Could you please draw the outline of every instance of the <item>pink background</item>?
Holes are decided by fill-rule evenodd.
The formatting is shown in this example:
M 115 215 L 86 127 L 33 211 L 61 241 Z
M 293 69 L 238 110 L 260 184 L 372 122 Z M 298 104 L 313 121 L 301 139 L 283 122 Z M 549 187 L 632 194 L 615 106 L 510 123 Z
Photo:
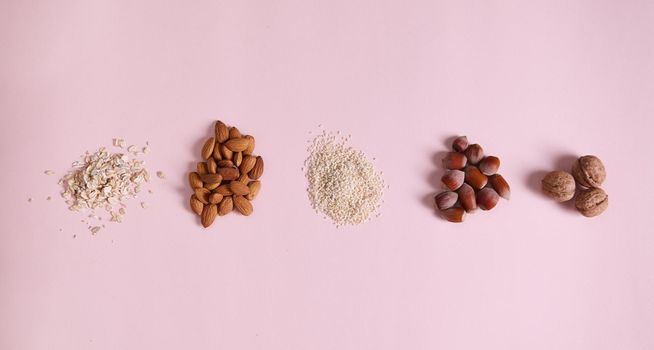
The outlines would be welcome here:
M 0 153 L 3 202 L 0 212 L 0 349 L 654 349 L 654 234 L 651 133 L 654 128 L 654 3 L 650 1 L 289 1 L 27 1 L 0 2 Z M 130 143 L 151 142 L 153 152 L 146 158 L 151 171 L 164 170 L 168 180 L 155 179 L 146 211 L 131 201 L 125 220 L 93 237 L 58 197 L 57 178 L 43 175 L 44 169 L 54 169 L 59 177 L 83 151 L 109 144 L 112 137 L 123 137 Z M 319 132 L 318 126 L 352 135 L 352 143 L 374 158 L 389 185 L 381 217 L 362 226 L 338 229 L 311 211 L 301 168 L 310 131 Z M 257 137 L 257 150 L 267 160 L 262 189 L 251 218 L 230 215 L 205 231 L 188 209 L 186 174 L 217 117 Z M 431 205 L 446 139 L 461 132 L 503 159 L 502 172 L 513 186 L 513 198 L 491 212 L 475 214 L 463 225 L 448 224 L 434 215 Z M 551 202 L 537 192 L 543 171 L 569 167 L 571 156 L 591 153 L 602 157 L 608 169 L 609 210 L 599 218 L 585 219 L 568 206 Z

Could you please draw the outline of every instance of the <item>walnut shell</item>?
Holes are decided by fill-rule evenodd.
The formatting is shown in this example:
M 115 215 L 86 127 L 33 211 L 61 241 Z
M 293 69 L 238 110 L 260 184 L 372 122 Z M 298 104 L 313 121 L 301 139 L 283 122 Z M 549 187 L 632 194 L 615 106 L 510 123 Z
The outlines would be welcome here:
M 584 187 L 593 188 L 597 188 L 601 186 L 606 177 L 606 171 L 604 166 L 600 159 L 592 155 L 587 155 L 579 158 L 572 166 L 572 174 L 577 182 Z
M 560 202 L 568 201 L 574 197 L 576 185 L 575 184 L 575 180 L 572 175 L 564 171 L 554 171 L 547 174 L 542 180 L 542 189 L 543 193 L 557 201 Z
M 608 206 L 608 196 L 605 191 L 600 188 L 592 188 L 581 191 L 577 197 L 575 202 L 575 206 L 579 212 L 583 215 L 587 217 L 592 217 L 596 216 L 600 214 L 606 210 Z

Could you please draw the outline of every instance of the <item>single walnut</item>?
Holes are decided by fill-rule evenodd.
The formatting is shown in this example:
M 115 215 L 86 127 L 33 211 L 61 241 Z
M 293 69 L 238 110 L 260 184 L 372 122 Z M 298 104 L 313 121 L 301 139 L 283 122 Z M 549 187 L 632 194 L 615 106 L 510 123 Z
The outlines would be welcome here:
M 592 217 L 596 216 L 600 214 L 606 210 L 608 206 L 608 195 L 600 188 L 592 188 L 581 191 L 577 197 L 575 203 L 577 210 L 583 215 L 587 217 Z
M 600 159 L 595 156 L 587 155 L 579 158 L 572 166 L 572 174 L 577 182 L 584 187 L 593 188 L 597 188 L 601 186 L 606 177 L 606 173 L 605 168 Z
M 548 196 L 559 202 L 567 201 L 573 198 L 575 193 L 575 181 L 572 175 L 564 171 L 554 171 L 547 174 L 542 180 L 542 191 Z

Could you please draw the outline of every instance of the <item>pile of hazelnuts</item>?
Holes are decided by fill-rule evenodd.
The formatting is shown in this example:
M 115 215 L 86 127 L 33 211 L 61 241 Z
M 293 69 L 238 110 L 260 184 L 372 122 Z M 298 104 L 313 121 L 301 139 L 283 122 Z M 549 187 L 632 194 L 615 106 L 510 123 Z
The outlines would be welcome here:
M 607 209 L 608 205 L 608 196 L 601 186 L 606 178 L 606 171 L 602 162 L 598 157 L 591 155 L 587 155 L 579 158 L 574 162 L 570 173 L 563 171 L 553 171 L 547 174 L 542 180 L 542 190 L 544 194 L 558 202 L 565 202 L 573 199 L 576 194 L 575 205 L 576 209 L 584 216 L 589 217 L 593 217 L 599 215 Z
M 490 210 L 496 206 L 500 197 L 508 200 L 510 196 L 510 188 L 507 182 L 498 172 L 500 165 L 500 158 L 493 156 L 485 156 L 482 147 L 477 144 L 468 144 L 467 136 L 459 136 L 453 142 L 452 147 L 453 151 L 448 153 L 442 161 L 444 167 L 448 171 L 440 178 L 446 190 L 435 196 L 435 205 L 445 220 L 452 222 L 463 222 L 466 214 L 471 213 L 479 209 Z

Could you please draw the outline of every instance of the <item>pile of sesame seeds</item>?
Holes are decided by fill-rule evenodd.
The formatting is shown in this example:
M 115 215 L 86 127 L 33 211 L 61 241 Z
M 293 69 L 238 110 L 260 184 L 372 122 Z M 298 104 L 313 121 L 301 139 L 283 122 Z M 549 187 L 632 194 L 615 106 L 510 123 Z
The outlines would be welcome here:
M 338 226 L 347 224 L 352 225 L 360 224 L 366 221 L 373 215 L 379 216 L 378 211 L 381 204 L 385 185 L 380 173 L 375 169 L 364 153 L 347 145 L 350 137 L 340 137 L 336 134 L 324 131 L 314 138 L 308 149 L 309 155 L 305 162 L 306 176 L 308 180 L 308 194 L 313 208 L 328 217 Z

